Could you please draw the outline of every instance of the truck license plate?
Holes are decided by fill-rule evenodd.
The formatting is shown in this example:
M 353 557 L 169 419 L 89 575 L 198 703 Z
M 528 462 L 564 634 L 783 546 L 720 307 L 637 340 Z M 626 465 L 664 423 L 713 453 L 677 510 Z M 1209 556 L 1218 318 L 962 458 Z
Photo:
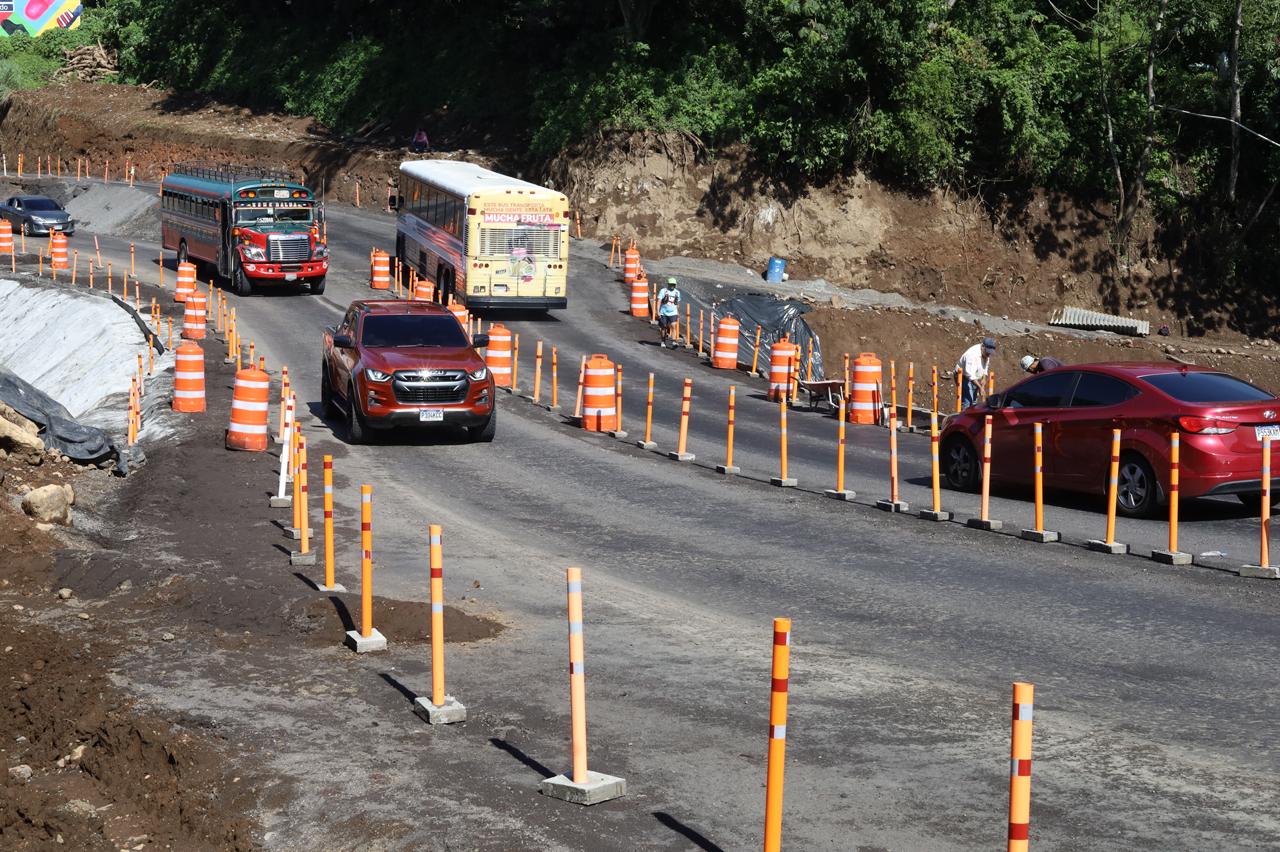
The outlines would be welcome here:
M 1280 424 L 1255 425 L 1255 433 L 1257 440 L 1261 441 L 1262 437 L 1270 437 L 1274 440 L 1280 437 Z
M 297 277 L 296 273 L 286 273 L 284 277 L 286 281 L 296 281 Z
M 420 422 L 442 422 L 444 418 L 444 411 L 436 409 L 421 409 L 419 413 Z

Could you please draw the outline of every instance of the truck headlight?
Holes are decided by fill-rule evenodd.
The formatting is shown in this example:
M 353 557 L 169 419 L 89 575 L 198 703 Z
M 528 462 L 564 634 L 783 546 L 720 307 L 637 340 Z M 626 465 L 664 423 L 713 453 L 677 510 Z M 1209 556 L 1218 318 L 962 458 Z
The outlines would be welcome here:
M 245 259 L 255 261 L 266 261 L 266 254 L 264 249 L 260 247 L 251 245 L 242 245 L 241 250 Z
M 469 372 L 468 375 L 471 380 L 477 382 L 482 381 L 487 378 L 488 374 L 487 367 L 482 367 L 474 371 Z
M 323 244 L 318 244 L 313 251 L 313 259 L 321 259 L 329 257 L 329 250 L 327 246 Z
M 391 378 L 391 374 L 378 370 L 370 368 L 366 368 L 365 373 L 368 380 L 381 383 L 387 381 Z

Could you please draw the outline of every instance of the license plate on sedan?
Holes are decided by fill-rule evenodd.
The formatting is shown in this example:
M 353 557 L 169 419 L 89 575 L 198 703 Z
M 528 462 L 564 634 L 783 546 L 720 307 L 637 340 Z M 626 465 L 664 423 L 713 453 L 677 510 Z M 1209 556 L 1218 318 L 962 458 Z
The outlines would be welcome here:
M 1274 440 L 1280 437 L 1280 424 L 1270 424 L 1266 425 L 1258 425 L 1254 427 L 1256 439 L 1260 441 L 1265 437 L 1269 437 Z
M 423 409 L 419 411 L 419 418 L 420 422 L 443 422 L 444 418 L 444 411 L 436 409 Z

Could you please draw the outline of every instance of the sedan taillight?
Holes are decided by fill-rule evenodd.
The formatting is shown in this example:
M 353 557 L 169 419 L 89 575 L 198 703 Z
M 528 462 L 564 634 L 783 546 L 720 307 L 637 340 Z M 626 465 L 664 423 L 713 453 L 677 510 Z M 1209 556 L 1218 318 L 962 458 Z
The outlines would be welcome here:
M 1193 416 L 1183 416 L 1178 418 L 1179 425 L 1187 432 L 1198 434 L 1228 434 L 1236 430 L 1238 424 L 1229 421 Z

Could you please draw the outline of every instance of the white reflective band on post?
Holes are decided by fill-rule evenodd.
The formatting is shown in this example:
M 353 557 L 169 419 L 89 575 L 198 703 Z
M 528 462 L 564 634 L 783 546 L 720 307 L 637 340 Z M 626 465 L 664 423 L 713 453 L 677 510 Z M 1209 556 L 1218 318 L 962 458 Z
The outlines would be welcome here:
M 229 427 L 228 431 L 249 434 L 266 434 L 268 430 L 265 424 L 260 425 L 246 424 L 232 422 Z
M 444 607 L 442 603 L 431 603 L 431 613 L 443 613 Z
M 786 739 L 786 724 L 782 725 L 770 725 L 770 739 Z
M 323 494 L 332 494 L 332 485 L 324 485 L 323 488 Z
M 174 398 L 198 398 L 203 399 L 205 395 L 204 391 L 199 391 L 179 390 L 175 389 L 173 392 Z
M 567 584 L 567 590 L 570 594 L 582 592 L 582 586 L 581 581 L 569 581 Z
M 569 634 L 578 634 L 582 633 L 582 622 L 569 622 Z
M 431 535 L 429 543 L 434 546 L 441 544 L 441 535 Z
M 175 371 L 174 375 L 175 379 L 191 380 L 202 379 L 204 375 L 202 372 Z
M 1033 704 L 1014 704 L 1014 720 L 1031 721 L 1033 718 Z
M 235 382 L 235 386 L 253 389 L 265 389 L 269 388 L 269 382 L 265 381 L 261 381 L 237 379 Z
M 232 399 L 232 410 L 259 411 L 265 412 L 269 410 L 269 403 L 265 402 L 251 402 Z
M 570 674 L 573 675 L 575 674 L 580 675 L 584 674 L 584 667 L 582 662 L 570 662 Z

